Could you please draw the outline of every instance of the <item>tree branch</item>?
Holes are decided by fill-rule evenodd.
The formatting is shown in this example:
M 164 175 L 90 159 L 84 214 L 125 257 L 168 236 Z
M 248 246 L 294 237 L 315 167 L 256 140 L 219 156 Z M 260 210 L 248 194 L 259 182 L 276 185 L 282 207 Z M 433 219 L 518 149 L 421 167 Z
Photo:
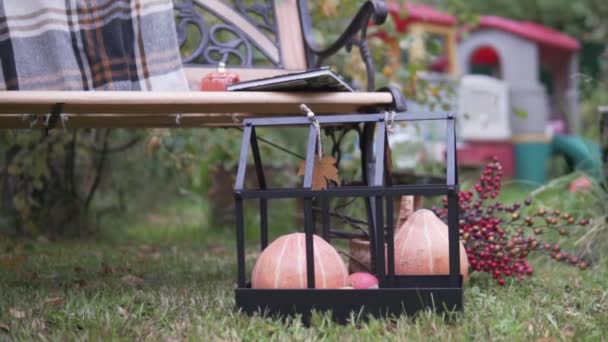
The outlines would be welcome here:
M 113 153 L 122 152 L 129 149 L 133 147 L 139 142 L 141 141 L 143 137 L 142 135 L 138 135 L 127 142 L 121 145 L 113 147 L 105 147 L 105 153 Z M 104 147 L 100 148 L 98 146 L 92 145 L 88 145 L 87 147 L 92 150 L 99 153 L 102 152 L 102 151 Z
M 108 138 L 111 131 L 110 129 L 106 129 L 104 133 L 100 159 L 97 164 L 97 170 L 95 178 L 93 184 L 90 189 L 85 201 L 85 211 L 89 210 L 89 206 L 95 192 L 101 180 L 101 176 L 103 171 L 103 167 L 108 153 L 108 146 L 109 140 Z

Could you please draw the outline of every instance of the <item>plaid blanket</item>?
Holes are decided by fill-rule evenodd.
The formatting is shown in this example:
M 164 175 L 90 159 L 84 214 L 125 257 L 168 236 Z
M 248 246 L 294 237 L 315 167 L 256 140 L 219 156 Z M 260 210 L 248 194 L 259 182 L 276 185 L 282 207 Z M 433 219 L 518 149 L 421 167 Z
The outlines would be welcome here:
M 188 91 L 180 57 L 173 14 L 172 0 L 0 0 L 0 90 L 165 90 Z

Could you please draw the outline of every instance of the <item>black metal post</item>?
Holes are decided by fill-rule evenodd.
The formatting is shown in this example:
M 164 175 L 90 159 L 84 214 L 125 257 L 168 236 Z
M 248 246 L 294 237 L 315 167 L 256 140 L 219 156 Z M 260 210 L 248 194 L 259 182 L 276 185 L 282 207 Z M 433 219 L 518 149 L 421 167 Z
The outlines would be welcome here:
M 265 176 L 260 155 L 255 128 L 254 126 L 251 133 L 251 143 L 252 153 L 256 170 L 256 174 L 258 179 L 259 190 L 265 190 L 267 187 Z M 260 222 L 260 238 L 261 250 L 263 250 L 267 247 L 268 243 L 268 206 L 267 199 L 263 198 L 259 198 Z
M 322 231 L 323 237 L 327 242 L 331 242 L 330 237 L 330 212 L 329 214 L 330 207 L 329 205 L 330 199 L 329 197 L 323 194 L 320 198 L 321 199 L 322 219 Z
M 312 197 L 306 197 L 304 200 L 304 221 L 305 225 L 306 247 L 307 277 L 307 284 L 308 288 L 315 288 L 314 255 L 313 235 L 314 233 L 314 219 L 312 213 Z M 317 129 L 311 124 L 309 130 L 308 143 L 306 156 L 304 180 L 303 187 L 308 190 L 311 190 L 314 168 L 314 163 L 316 156 Z
M 235 198 L 236 229 L 237 241 L 237 261 L 238 275 L 237 284 L 239 288 L 245 288 L 246 286 L 245 267 L 246 269 L 245 258 L 244 229 L 244 220 L 243 203 L 243 199 L 236 195 Z
M 366 187 L 370 187 L 373 183 L 374 163 L 374 155 L 373 146 L 374 132 L 376 127 L 376 123 L 365 123 L 360 138 L 361 163 L 362 171 L 362 180 Z M 369 243 L 370 249 L 370 264 L 371 272 L 375 274 L 376 268 L 376 260 L 375 231 L 376 220 L 375 201 L 373 197 L 367 196 L 364 198 L 367 214 Z M 380 117 L 381 116 L 376 116 L 376 122 Z
M 387 259 L 387 270 L 388 274 L 389 286 L 394 286 L 395 266 L 394 236 L 394 226 L 393 213 L 394 209 L 392 196 L 386 196 L 386 217 L 387 225 L 386 229 Z
M 447 130 L 446 147 L 447 151 L 446 162 L 446 171 L 447 185 L 450 186 L 454 185 L 458 183 L 456 157 L 457 159 L 456 150 L 456 142 L 455 119 L 455 114 L 449 114 L 447 120 L 447 124 L 446 126 Z
M 389 283 L 389 286 L 394 287 L 395 285 L 395 273 L 394 240 L 394 207 L 393 196 L 386 194 L 386 216 L 387 225 L 386 229 L 387 259 L 387 271 Z M 388 165 L 386 163 L 385 171 L 385 178 L 384 180 L 387 187 L 392 187 L 392 178 L 391 171 Z M 386 154 L 390 148 L 388 140 L 388 136 L 385 136 L 385 159 L 388 158 Z
M 251 141 L 252 131 L 252 125 L 246 125 L 243 131 L 243 136 L 240 153 L 236 179 L 235 184 L 235 214 L 236 218 L 237 252 L 237 267 L 238 271 L 237 284 L 239 288 L 243 288 L 246 286 L 245 273 L 245 257 L 244 234 L 244 215 L 243 200 L 241 193 L 244 188 L 244 182 L 247 164 L 249 147 Z
M 240 153 L 238 166 L 236 179 L 235 184 L 235 192 L 237 193 L 241 192 L 244 188 L 244 182 L 247 164 L 248 158 L 248 154 L 251 140 L 252 132 L 252 125 L 248 123 L 243 130 L 243 136 Z
M 449 255 L 450 283 L 455 287 L 460 285 L 460 252 L 459 243 L 460 239 L 459 230 L 459 210 L 458 195 L 459 189 L 457 184 L 458 180 L 456 164 L 456 154 L 455 117 L 453 114 L 448 116 L 447 125 L 447 165 L 448 203 L 448 227 Z
M 376 272 L 378 276 L 380 287 L 386 287 L 385 276 L 386 265 L 385 258 L 385 239 L 384 218 L 383 207 L 384 197 L 380 196 L 376 196 L 374 199 L 374 203 L 376 216 L 375 234 L 376 256 Z M 375 138 L 376 146 L 373 186 L 375 187 L 384 185 L 385 168 L 386 132 L 386 124 L 384 121 L 380 121 L 377 125 L 376 140 Z

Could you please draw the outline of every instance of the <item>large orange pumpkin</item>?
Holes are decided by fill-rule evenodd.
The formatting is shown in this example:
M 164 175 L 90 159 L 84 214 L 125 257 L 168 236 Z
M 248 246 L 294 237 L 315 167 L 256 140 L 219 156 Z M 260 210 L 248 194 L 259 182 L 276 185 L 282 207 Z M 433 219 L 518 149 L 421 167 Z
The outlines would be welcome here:
M 395 235 L 395 273 L 399 275 L 434 275 L 449 274 L 449 259 L 448 228 L 446 224 L 442 221 L 430 210 L 422 209 L 413 213 L 402 226 Z M 462 243 L 459 243 L 460 251 L 460 271 L 465 279 L 468 277 L 468 264 L 466 252 Z
M 267 246 L 257 260 L 252 275 L 252 288 L 262 289 L 267 288 L 307 288 L 307 278 L 305 234 L 301 233 L 294 233 L 280 237 Z M 313 235 L 315 275 L 315 288 L 339 288 L 347 285 L 348 273 L 344 262 L 334 247 L 318 236 Z

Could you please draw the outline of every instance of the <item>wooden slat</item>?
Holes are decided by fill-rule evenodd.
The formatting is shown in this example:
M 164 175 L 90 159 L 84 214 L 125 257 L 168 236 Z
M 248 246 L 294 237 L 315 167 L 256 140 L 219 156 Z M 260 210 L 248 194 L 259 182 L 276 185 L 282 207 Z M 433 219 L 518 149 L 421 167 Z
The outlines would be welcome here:
M 307 69 L 307 64 L 304 47 L 304 42 L 300 20 L 300 15 L 297 6 L 297 0 L 283 0 L 275 2 L 276 16 L 279 29 L 279 36 L 283 66 L 288 70 L 300 70 Z
M 0 91 L 0 114 L 48 114 L 54 104 L 63 103 L 63 112 L 73 114 L 127 114 L 131 115 L 146 114 L 189 113 L 245 113 L 266 115 L 271 114 L 301 114 L 299 106 L 304 103 L 316 113 L 323 114 L 340 114 L 356 112 L 362 108 L 371 106 L 386 107 L 392 102 L 392 97 L 388 92 L 380 93 L 363 92 L 351 93 L 344 92 L 334 93 L 296 93 L 274 92 L 131 92 L 109 91 L 97 92 L 75 91 Z

